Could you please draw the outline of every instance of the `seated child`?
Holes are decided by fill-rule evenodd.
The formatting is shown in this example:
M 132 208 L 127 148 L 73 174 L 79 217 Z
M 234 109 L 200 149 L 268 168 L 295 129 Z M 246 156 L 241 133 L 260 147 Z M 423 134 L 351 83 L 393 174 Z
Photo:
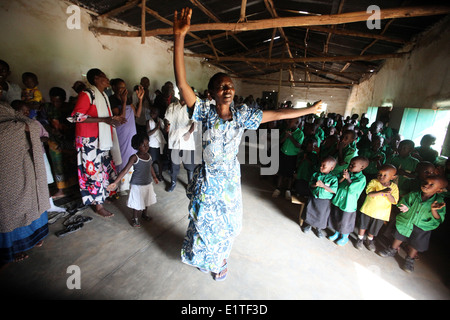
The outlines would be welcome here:
M 120 181 L 129 171 L 133 165 L 134 170 L 130 182 L 131 186 L 128 199 L 127 206 L 133 209 L 132 227 L 141 227 L 137 214 L 141 213 L 142 219 L 147 220 L 151 219 L 147 214 L 147 207 L 155 203 L 156 203 L 156 195 L 153 188 L 152 179 L 157 185 L 159 182 L 153 169 L 151 155 L 148 153 L 149 149 L 149 143 L 148 136 L 144 133 L 140 133 L 135 135 L 134 135 L 131 142 L 134 149 L 136 149 L 138 152 L 130 157 L 128 163 L 122 170 L 114 181 L 114 182 L 108 185 L 107 190 L 112 191 L 116 189 Z
M 414 149 L 414 142 L 411 140 L 402 140 L 399 144 L 398 151 L 398 155 L 393 156 L 387 163 L 394 165 L 397 169 L 398 181 L 397 183 L 401 197 L 407 193 L 408 189 L 407 185 L 413 177 L 415 179 L 415 173 L 416 167 L 419 162 L 420 161 L 410 155 Z
M 310 196 L 309 184 L 311 177 L 316 170 L 319 162 L 318 156 L 315 150 L 317 147 L 317 141 L 314 137 L 310 137 L 305 139 L 302 147 L 303 150 L 299 153 L 298 157 L 296 173 L 295 175 L 296 177 L 294 188 L 295 188 L 295 193 L 299 196 Z
M 333 174 L 338 175 L 336 176 L 341 176 L 344 169 L 347 169 L 351 160 L 358 155 L 358 149 L 354 146 L 354 142 L 356 138 L 356 133 L 352 130 L 348 130 L 343 132 L 342 136 L 338 144 L 336 152 L 333 156 L 337 159 L 337 164 L 334 170 L 333 169 Z
M 407 272 L 414 272 L 414 258 L 418 252 L 423 252 L 428 250 L 431 231 L 436 229 L 443 221 L 446 212 L 444 198 L 440 193 L 447 187 L 448 182 L 443 176 L 429 176 L 421 187 L 421 191 L 412 192 L 403 197 L 400 201 L 398 206 L 401 212 L 396 218 L 395 230 L 393 243 L 387 248 L 378 254 L 383 257 L 392 257 L 396 255 L 402 243 L 406 240 L 410 246 L 402 269 Z
M 306 208 L 304 221 L 305 225 L 302 230 L 306 233 L 310 231 L 313 226 L 316 229 L 318 238 L 322 238 L 323 234 L 321 230 L 326 229 L 331 207 L 331 200 L 338 188 L 338 180 L 336 176 L 331 173 L 336 164 L 336 159 L 330 156 L 329 156 L 321 160 L 320 171 L 313 174 L 311 178 L 311 189 L 312 197 L 309 198 Z
M 41 92 L 37 86 L 39 84 L 37 76 L 33 73 L 29 72 L 22 73 L 22 81 L 25 87 L 22 92 L 22 100 L 29 103 L 30 107 L 30 113 L 29 117 L 33 119 L 35 118 L 40 107 L 40 105 L 43 101 L 43 97 Z
M 278 173 L 278 177 L 276 187 L 272 195 L 274 197 L 278 197 L 281 193 L 280 189 L 284 181 L 286 184 L 286 190 L 285 195 L 286 199 L 291 199 L 291 189 L 294 175 L 297 163 L 297 157 L 304 139 L 304 132 L 298 127 L 300 122 L 300 118 L 295 118 L 286 120 L 287 127 L 280 136 L 281 137 L 280 144 L 280 157 L 279 159 L 280 165 Z
M 367 168 L 363 172 L 366 176 L 366 177 L 369 182 L 377 177 L 378 169 L 385 163 L 386 159 L 385 153 L 382 150 L 384 139 L 382 136 L 377 135 L 372 138 L 371 147 L 367 149 L 360 150 L 360 155 L 367 157 L 369 160 L 369 164 Z
M 362 249 L 364 236 L 367 230 L 368 232 L 367 239 L 363 244 L 371 251 L 375 251 L 375 246 L 373 240 L 378 233 L 385 222 L 389 221 L 392 204 L 396 204 L 399 198 L 399 193 L 397 185 L 392 181 L 396 176 L 397 170 L 393 165 L 387 164 L 383 164 L 380 168 L 376 179 L 372 179 L 369 183 L 366 189 L 367 196 L 360 210 L 361 214 L 358 225 L 358 239 L 356 245 L 356 249 Z
M 351 159 L 348 169 L 344 169 L 342 177 L 339 181 L 338 188 L 334 197 L 332 200 L 332 205 L 330 215 L 327 226 L 336 231 L 333 235 L 329 237 L 329 240 L 334 241 L 342 234 L 342 236 L 336 243 L 341 246 L 345 245 L 348 241 L 349 234 L 354 230 L 356 218 L 357 203 L 360 196 L 366 185 L 366 178 L 362 172 L 369 165 L 369 160 L 362 156 L 358 156 Z

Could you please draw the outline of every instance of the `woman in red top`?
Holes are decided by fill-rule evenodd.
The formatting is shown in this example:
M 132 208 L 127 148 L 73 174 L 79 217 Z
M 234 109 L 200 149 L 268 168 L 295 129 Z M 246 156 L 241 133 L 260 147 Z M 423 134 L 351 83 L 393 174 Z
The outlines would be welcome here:
M 114 116 L 110 107 L 108 98 L 104 91 L 110 84 L 108 79 L 104 73 L 98 69 L 90 69 L 87 74 L 87 80 L 93 86 L 80 93 L 75 107 L 71 115 L 71 120 L 76 123 L 76 139 L 78 174 L 78 178 L 83 202 L 86 205 L 95 205 L 95 212 L 104 217 L 110 217 L 114 215 L 103 207 L 104 200 L 111 195 L 107 190 L 107 185 L 116 178 L 116 172 L 115 165 L 121 163 L 120 152 L 115 127 L 127 122 L 124 118 L 119 116 Z

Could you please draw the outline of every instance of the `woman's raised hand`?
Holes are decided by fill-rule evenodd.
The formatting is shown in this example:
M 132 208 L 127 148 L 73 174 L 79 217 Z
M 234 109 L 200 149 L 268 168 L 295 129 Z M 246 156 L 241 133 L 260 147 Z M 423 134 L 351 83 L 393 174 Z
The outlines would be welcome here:
M 180 13 L 179 15 L 177 11 L 174 12 L 174 16 L 173 31 L 174 35 L 185 35 L 188 31 L 190 27 L 190 23 L 192 14 L 192 9 L 190 8 L 183 8 Z

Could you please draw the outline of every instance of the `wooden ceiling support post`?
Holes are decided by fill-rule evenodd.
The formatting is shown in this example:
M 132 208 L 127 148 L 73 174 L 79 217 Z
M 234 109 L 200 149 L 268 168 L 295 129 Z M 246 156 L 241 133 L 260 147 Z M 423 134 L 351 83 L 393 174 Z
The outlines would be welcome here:
M 141 44 L 145 44 L 146 38 L 146 0 L 142 0 L 141 7 Z

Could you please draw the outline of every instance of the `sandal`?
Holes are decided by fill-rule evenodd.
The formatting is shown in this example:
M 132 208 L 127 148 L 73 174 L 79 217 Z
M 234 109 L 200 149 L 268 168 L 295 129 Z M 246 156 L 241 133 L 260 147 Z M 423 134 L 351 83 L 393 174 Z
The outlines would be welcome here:
M 217 281 L 224 281 L 227 277 L 228 272 L 227 267 L 227 263 L 226 260 L 224 265 L 223 266 L 223 270 L 218 273 L 214 273 L 214 280 Z
M 132 221 L 132 226 L 136 228 L 140 228 L 141 226 L 140 222 L 139 222 L 138 218 L 133 218 Z

